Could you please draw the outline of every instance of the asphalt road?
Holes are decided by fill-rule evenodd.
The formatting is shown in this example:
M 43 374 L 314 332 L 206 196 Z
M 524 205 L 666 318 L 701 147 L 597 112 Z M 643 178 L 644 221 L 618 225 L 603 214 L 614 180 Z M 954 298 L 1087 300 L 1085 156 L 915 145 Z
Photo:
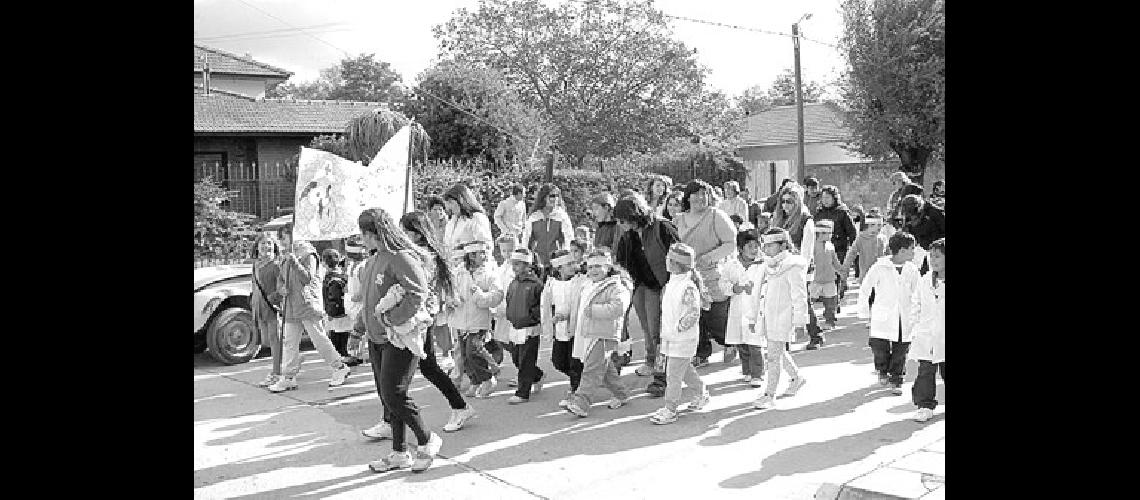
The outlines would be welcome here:
M 945 392 L 939 378 L 936 418 L 923 424 L 912 422 L 909 389 L 917 368 L 909 361 L 904 396 L 892 396 L 877 384 L 868 347 L 866 322 L 852 317 L 856 289 L 849 290 L 838 329 L 827 334 L 828 344 L 813 352 L 796 345 L 794 356 L 808 382 L 797 396 L 778 399 L 778 409 L 759 411 L 750 406 L 760 391 L 741 382 L 739 361 L 725 366 L 717 348 L 710 365 L 699 370 L 714 396 L 703 412 L 686 414 L 673 424 L 659 427 L 646 418 L 662 404 L 642 392 L 650 379 L 633 374 L 636 364 L 623 370 L 622 379 L 638 394 L 629 405 L 614 411 L 598 404 L 582 420 L 556 407 L 569 382 L 549 364 L 549 344 L 543 346 L 539 363 L 551 382 L 527 404 L 511 406 L 505 401 L 513 392 L 504 381 L 516 374 L 513 365 L 505 361 L 498 392 L 491 399 L 470 401 L 480 415 L 457 433 L 440 432 L 450 410 L 441 394 L 417 374 L 412 390 L 426 424 L 444 438 L 441 456 L 427 472 L 372 473 L 365 465 L 390 451 L 390 441 L 369 442 L 358 431 L 379 421 L 379 404 L 368 365 L 357 366 L 345 385 L 330 391 L 326 386 L 330 370 L 311 349 L 305 352 L 299 390 L 275 395 L 253 385 L 267 374 L 269 359 L 262 357 L 244 365 L 224 366 L 204 354 L 194 355 L 194 498 L 626 498 L 669 498 L 690 494 L 720 498 L 811 498 L 821 483 L 840 484 L 944 436 Z M 642 346 L 636 343 L 635 358 L 641 358 Z M 778 392 L 788 384 L 784 374 Z

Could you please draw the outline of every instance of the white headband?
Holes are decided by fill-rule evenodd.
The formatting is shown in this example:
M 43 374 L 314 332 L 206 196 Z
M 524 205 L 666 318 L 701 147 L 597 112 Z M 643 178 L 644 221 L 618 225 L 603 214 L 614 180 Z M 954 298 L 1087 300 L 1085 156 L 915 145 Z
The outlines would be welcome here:
M 690 254 L 684 253 L 675 248 L 670 248 L 668 252 L 667 257 L 674 260 L 682 263 L 692 267 L 694 263 L 694 256 Z
M 880 224 L 880 226 L 883 222 L 883 219 L 878 217 L 868 217 L 865 219 L 865 223 L 870 224 Z
M 822 220 L 816 223 L 816 229 L 825 229 L 829 231 L 833 230 L 833 223 L 828 220 Z
M 764 244 L 779 242 L 783 242 L 788 241 L 787 234 L 782 232 L 780 233 L 770 234 L 761 236 L 761 243 Z
M 595 255 L 597 256 L 592 256 L 586 259 L 587 266 L 603 265 L 612 266 L 612 259 L 607 255 Z
M 481 251 L 486 251 L 486 244 L 482 241 L 476 241 L 465 244 L 462 251 L 466 254 Z
M 567 254 L 551 260 L 551 264 L 556 267 L 560 267 L 567 264 L 572 264 L 576 262 L 576 259 L 571 255 Z
M 529 264 L 533 262 L 533 258 L 529 252 L 516 250 L 517 251 L 512 252 L 511 259 L 512 260 L 528 263 Z

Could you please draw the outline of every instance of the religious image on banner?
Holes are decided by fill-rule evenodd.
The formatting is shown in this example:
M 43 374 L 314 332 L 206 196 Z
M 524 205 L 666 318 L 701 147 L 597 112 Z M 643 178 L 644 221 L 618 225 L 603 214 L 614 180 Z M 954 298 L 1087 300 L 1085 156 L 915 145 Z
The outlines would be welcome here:
M 410 128 L 405 126 L 386 143 L 367 167 L 358 162 L 353 162 L 331 153 L 303 147 L 299 160 L 295 209 L 294 239 L 298 241 L 333 240 L 347 237 L 359 233 L 357 218 L 364 209 L 379 207 L 387 211 L 396 220 L 405 212 L 406 196 L 412 191 L 405 186 L 408 176 L 408 151 L 410 139 Z

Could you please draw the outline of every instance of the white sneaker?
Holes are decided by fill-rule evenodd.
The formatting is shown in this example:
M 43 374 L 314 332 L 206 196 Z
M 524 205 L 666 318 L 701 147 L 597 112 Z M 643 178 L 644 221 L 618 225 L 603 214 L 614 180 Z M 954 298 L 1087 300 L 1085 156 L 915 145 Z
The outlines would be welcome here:
M 433 432 L 431 435 L 428 443 L 422 446 L 418 446 L 414 454 L 410 468 L 414 472 L 421 472 L 429 468 L 438 454 L 443 443 L 441 437 L 437 434 Z
M 773 396 L 769 395 L 762 395 L 754 402 L 753 407 L 757 409 L 770 409 L 775 407 L 775 400 Z
M 444 432 L 454 432 L 461 429 L 467 421 L 476 416 L 476 412 L 470 405 L 465 408 L 451 411 L 450 418 L 443 428 Z
M 491 397 L 491 396 L 495 389 L 498 381 L 493 377 L 485 381 L 478 386 L 474 392 L 473 396 L 477 398 L 483 399 Z
M 749 381 L 749 385 L 752 387 L 762 387 L 764 383 L 762 378 L 753 378 Z
M 412 465 L 412 460 L 410 455 L 407 451 L 401 452 L 392 451 L 390 454 L 380 460 L 369 462 L 368 467 L 375 472 L 385 472 L 400 469 L 410 468 Z
M 361 431 L 363 436 L 373 439 L 390 439 L 392 436 L 392 427 L 386 422 L 381 421 L 381 422 L 370 428 Z
M 925 422 L 929 420 L 933 417 L 933 410 L 926 408 L 920 408 L 914 413 L 913 419 L 918 422 Z
M 282 376 L 273 384 L 267 387 L 272 392 L 282 392 L 288 390 L 293 390 L 298 388 L 298 385 L 294 377 L 284 377 Z
M 794 396 L 806 383 L 806 379 L 802 376 L 801 376 L 794 380 L 786 390 L 784 394 L 788 396 Z
M 281 377 L 277 375 L 271 373 L 266 376 L 266 378 L 256 384 L 257 387 L 267 387 L 272 385 L 276 383 Z
M 336 387 L 344 384 L 351 371 L 351 367 L 346 364 L 342 364 L 341 368 L 333 370 L 329 383 L 329 387 Z
M 710 394 L 706 392 L 690 402 L 688 407 L 688 411 L 700 411 L 710 402 L 711 398 Z
M 662 425 L 672 423 L 676 421 L 678 417 L 678 412 L 669 410 L 667 407 L 661 407 L 648 418 L 655 424 Z

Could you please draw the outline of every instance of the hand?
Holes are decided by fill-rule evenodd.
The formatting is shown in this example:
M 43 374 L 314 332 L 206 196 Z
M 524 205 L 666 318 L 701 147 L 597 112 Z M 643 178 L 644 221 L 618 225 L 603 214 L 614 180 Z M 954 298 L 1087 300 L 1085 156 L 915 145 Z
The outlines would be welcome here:
M 481 293 L 484 291 L 477 285 L 472 285 L 469 290 L 469 293 L 474 294 Z

